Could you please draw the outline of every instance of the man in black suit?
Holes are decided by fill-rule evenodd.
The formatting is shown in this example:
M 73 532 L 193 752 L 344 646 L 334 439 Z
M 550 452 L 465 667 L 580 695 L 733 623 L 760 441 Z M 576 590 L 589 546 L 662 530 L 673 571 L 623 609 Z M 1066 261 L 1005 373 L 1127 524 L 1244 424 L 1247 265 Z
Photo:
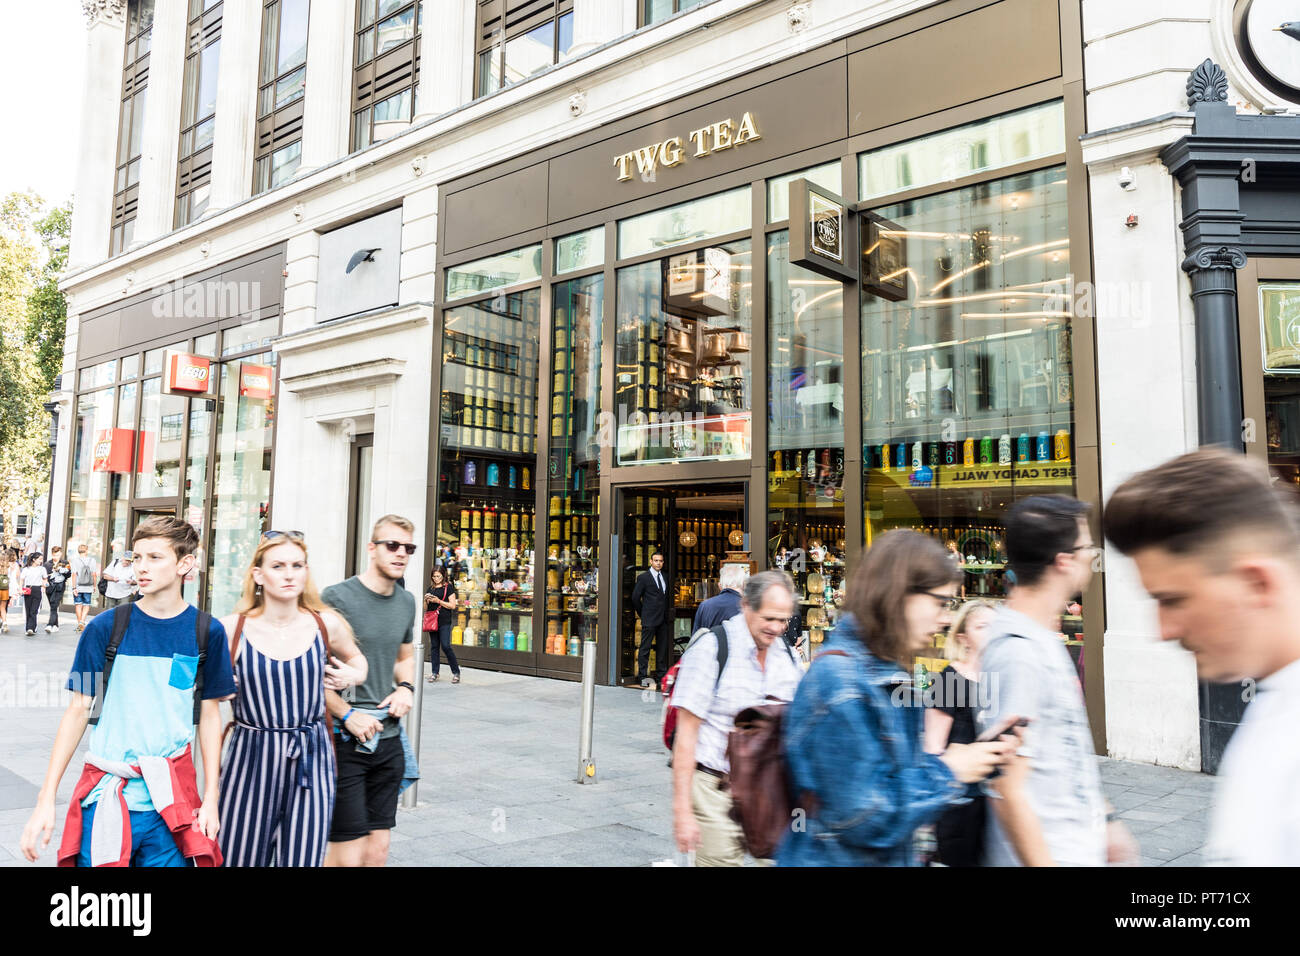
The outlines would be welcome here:
M 631 598 L 631 607 L 640 617 L 642 626 L 637 665 L 637 679 L 643 687 L 651 687 L 651 679 L 648 675 L 649 656 L 652 642 L 656 651 L 656 666 L 655 685 L 668 670 L 668 659 L 670 651 L 670 610 L 672 606 L 667 584 L 662 572 L 664 561 L 663 552 L 655 551 L 651 556 L 651 567 L 637 578 Z

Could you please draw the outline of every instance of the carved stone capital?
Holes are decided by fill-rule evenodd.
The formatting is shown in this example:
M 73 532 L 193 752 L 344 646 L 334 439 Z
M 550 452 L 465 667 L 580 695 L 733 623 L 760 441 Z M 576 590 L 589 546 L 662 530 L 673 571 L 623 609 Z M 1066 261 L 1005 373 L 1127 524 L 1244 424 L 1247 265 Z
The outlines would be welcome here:
M 1220 269 L 1238 270 L 1245 267 L 1248 258 L 1241 249 L 1227 246 L 1205 246 L 1189 254 L 1182 263 L 1183 270 L 1190 273 L 1203 270 Z
M 82 0 L 83 13 L 86 18 L 88 28 L 101 21 L 116 22 L 121 22 L 125 17 L 126 0 Z
M 1189 108 L 1194 108 L 1197 103 L 1227 102 L 1228 80 L 1222 68 L 1207 58 L 1189 74 L 1186 91 Z

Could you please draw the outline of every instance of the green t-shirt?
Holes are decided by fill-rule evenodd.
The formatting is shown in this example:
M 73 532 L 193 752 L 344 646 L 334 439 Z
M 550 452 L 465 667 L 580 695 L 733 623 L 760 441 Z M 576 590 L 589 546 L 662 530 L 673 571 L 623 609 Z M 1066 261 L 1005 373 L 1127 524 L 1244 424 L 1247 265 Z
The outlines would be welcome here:
M 392 594 L 385 596 L 372 591 L 355 576 L 323 590 L 322 597 L 327 604 L 337 610 L 351 626 L 359 649 L 368 660 L 367 680 L 351 689 L 353 694 L 343 694 L 355 707 L 374 708 L 393 691 L 393 671 L 400 645 L 413 642 L 416 605 L 415 597 L 401 587 L 395 585 Z M 392 737 L 398 733 L 398 720 L 387 718 L 380 738 Z

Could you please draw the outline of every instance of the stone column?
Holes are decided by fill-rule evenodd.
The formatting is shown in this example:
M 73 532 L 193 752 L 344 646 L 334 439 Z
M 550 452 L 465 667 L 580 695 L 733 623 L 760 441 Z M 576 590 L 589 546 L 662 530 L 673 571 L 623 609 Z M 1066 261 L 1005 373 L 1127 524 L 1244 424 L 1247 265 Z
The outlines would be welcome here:
M 625 23 L 626 4 L 608 0 L 574 0 L 573 44 L 568 55 L 576 56 L 615 40 L 633 27 Z
M 1224 246 L 1216 248 L 1203 248 L 1187 256 L 1181 267 L 1190 274 L 1196 326 L 1198 433 L 1202 445 L 1221 444 L 1241 452 L 1243 410 L 1236 285 L 1236 271 L 1246 265 L 1247 257 L 1241 249 Z
M 350 142 L 349 134 L 354 33 L 353 4 L 335 2 L 319 3 L 312 4 L 308 30 L 308 47 L 301 172 L 306 172 L 329 164 L 348 154 Z
M 86 0 L 83 5 L 87 20 L 87 31 L 78 163 L 75 181 L 75 207 L 69 254 L 69 268 L 78 268 L 103 261 L 108 255 L 111 226 L 124 50 L 124 22 L 125 0 Z
M 149 77 L 147 87 L 139 184 L 140 188 L 133 245 L 150 241 L 173 229 L 187 28 L 187 3 L 156 4 L 149 59 Z
M 423 63 L 418 101 L 415 105 L 415 117 L 417 121 L 448 112 L 472 100 L 472 85 L 474 69 L 474 38 L 475 20 L 474 5 L 455 0 L 425 0 L 424 25 L 421 41 Z
M 229 207 L 250 196 L 252 189 L 254 142 L 256 133 L 256 104 L 260 59 L 260 39 L 263 4 L 258 0 L 226 0 L 223 7 L 221 51 L 219 65 L 213 153 L 212 185 L 209 212 Z

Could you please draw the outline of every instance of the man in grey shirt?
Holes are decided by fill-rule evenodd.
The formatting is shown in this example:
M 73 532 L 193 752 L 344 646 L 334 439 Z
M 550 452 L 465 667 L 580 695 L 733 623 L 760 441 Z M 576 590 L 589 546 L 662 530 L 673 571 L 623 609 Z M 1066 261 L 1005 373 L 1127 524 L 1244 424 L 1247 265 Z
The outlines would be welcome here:
M 375 524 L 367 550 L 370 562 L 366 571 L 324 590 L 321 597 L 347 620 L 368 663 L 367 680 L 353 688 L 349 700 L 332 691 L 326 691 L 328 711 L 348 736 L 337 737 L 338 778 L 326 866 L 383 866 L 386 862 L 405 762 L 399 734 L 399 721 L 414 705 L 413 631 L 416 609 L 415 597 L 397 585 L 415 548 L 413 523 L 398 515 L 385 515 Z M 378 742 L 371 751 L 359 744 L 378 736 Z M 381 720 L 365 710 L 387 710 Z
M 985 854 L 988 865 L 1102 865 L 1109 862 L 1136 862 L 1137 846 L 1121 823 L 1109 820 L 1078 674 L 1058 631 L 1062 608 L 1089 583 L 1096 549 L 1087 522 L 1087 504 L 1058 494 L 1025 498 L 1010 509 L 1005 518 L 1007 554 L 1016 582 L 1008 601 L 990 626 L 990 638 L 981 655 L 981 683 L 987 686 L 990 705 L 977 715 L 982 732 L 997 728 L 1016 718 L 1027 718 L 1019 754 L 994 781 Z

